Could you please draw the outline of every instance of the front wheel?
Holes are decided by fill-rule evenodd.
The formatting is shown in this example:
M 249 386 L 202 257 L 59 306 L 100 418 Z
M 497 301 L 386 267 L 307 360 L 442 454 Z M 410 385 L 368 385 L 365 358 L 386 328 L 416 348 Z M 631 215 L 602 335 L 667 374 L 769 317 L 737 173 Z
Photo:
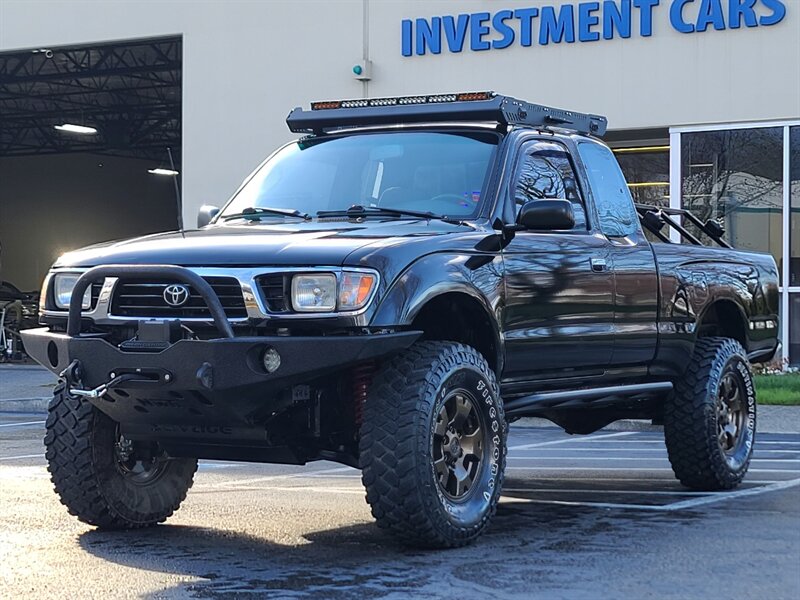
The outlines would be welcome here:
M 669 458 L 676 476 L 687 487 L 702 490 L 721 490 L 734 488 L 742 481 L 749 467 L 755 439 L 756 411 L 756 396 L 754 383 L 745 352 L 741 345 L 733 339 L 712 337 L 698 340 L 690 367 L 682 380 L 677 383 L 665 406 L 664 419 L 665 437 Z
M 420 342 L 386 364 L 378 374 L 368 393 L 360 441 L 362 476 L 370 506 L 378 524 L 411 545 L 429 547 L 454 547 L 469 543 L 485 530 L 496 509 L 501 490 L 505 466 L 507 429 L 495 376 L 481 354 L 471 347 L 451 342 Z
M 119 435 L 118 425 L 106 415 L 85 400 L 69 395 L 64 384 L 59 384 L 49 405 L 45 439 L 47 465 L 56 491 L 70 513 L 86 523 L 108 529 L 128 529 L 154 525 L 165 520 L 180 506 L 192 484 L 197 465 L 196 459 L 167 457 L 156 444 L 144 444 L 130 441 Z

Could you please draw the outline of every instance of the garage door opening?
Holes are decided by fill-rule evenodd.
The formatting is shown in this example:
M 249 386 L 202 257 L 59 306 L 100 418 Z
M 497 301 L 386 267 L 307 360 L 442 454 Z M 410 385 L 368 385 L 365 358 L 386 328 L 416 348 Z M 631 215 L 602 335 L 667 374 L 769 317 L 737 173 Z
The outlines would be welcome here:
M 52 261 L 62 252 L 90 244 L 179 228 L 180 203 L 182 78 L 182 38 L 172 37 L 72 47 L 46 47 L 0 54 L 0 278 L 22 290 L 37 290 Z

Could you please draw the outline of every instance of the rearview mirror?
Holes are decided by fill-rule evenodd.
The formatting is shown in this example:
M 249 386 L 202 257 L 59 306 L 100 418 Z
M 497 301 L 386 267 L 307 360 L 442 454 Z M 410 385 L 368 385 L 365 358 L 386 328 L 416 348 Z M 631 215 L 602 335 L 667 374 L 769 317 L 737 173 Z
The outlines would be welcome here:
M 575 225 L 575 219 L 572 204 L 569 200 L 561 199 L 543 199 L 529 201 L 522 206 L 518 215 L 517 222 L 522 228 L 530 230 L 571 230 Z
M 213 205 L 203 205 L 199 210 L 197 218 L 197 227 L 200 228 L 204 227 L 209 224 L 212 219 L 222 210 L 218 207 Z

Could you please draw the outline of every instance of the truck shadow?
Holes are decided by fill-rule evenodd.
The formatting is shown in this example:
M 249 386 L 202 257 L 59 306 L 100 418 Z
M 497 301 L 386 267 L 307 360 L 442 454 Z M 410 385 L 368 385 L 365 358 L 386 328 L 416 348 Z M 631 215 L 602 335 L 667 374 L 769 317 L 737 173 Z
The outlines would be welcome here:
M 305 544 L 285 544 L 243 532 L 182 525 L 164 525 L 144 530 L 121 532 L 87 531 L 79 536 L 80 547 L 95 556 L 126 567 L 176 575 L 188 581 L 145 597 L 159 598 L 174 595 L 213 598 L 255 594 L 276 597 L 342 598 L 347 597 L 373 598 L 391 595 L 434 597 L 528 594 L 533 584 L 540 590 L 558 590 L 574 580 L 576 568 L 586 577 L 595 570 L 601 578 L 604 554 L 623 551 L 636 544 L 636 532 L 646 520 L 648 528 L 660 524 L 673 526 L 690 517 L 626 511 L 613 512 L 583 507 L 532 504 L 521 498 L 505 498 L 489 531 L 475 545 L 441 552 L 403 548 L 371 522 L 305 533 Z

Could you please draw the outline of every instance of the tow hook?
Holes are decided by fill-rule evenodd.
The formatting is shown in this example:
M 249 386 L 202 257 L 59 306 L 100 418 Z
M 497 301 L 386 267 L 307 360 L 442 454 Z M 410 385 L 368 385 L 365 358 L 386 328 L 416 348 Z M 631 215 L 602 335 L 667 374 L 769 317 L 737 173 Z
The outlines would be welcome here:
M 102 398 L 110 389 L 125 381 L 140 379 L 139 375 L 132 373 L 123 374 L 113 377 L 108 381 L 90 390 L 83 389 L 82 378 L 82 369 L 79 361 L 75 359 L 59 374 L 65 380 L 67 387 L 67 391 L 70 395 L 94 399 Z

